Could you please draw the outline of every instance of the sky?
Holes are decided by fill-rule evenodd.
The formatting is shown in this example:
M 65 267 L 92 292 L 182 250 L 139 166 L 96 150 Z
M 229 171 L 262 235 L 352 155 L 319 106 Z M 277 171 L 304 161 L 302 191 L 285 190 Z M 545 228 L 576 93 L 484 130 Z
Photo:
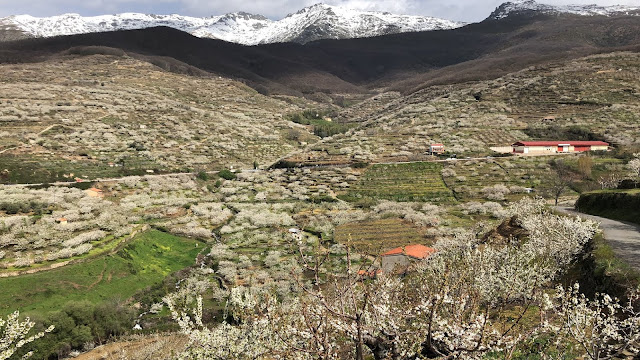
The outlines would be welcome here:
M 0 17 L 19 14 L 28 14 L 34 16 L 51 16 L 66 13 L 78 13 L 84 16 L 111 14 L 126 12 L 137 12 L 153 14 L 177 14 L 200 17 L 216 15 L 239 11 L 263 15 L 275 20 L 280 19 L 289 14 L 319 2 L 362 10 L 385 11 L 400 14 L 422 15 L 467 22 L 479 21 L 486 18 L 503 0 L 341 0 L 181 0 L 0 0 Z M 542 3 L 557 5 L 575 4 L 624 5 L 640 5 L 640 0 L 575 0 L 571 1 L 557 0 L 538 1 Z

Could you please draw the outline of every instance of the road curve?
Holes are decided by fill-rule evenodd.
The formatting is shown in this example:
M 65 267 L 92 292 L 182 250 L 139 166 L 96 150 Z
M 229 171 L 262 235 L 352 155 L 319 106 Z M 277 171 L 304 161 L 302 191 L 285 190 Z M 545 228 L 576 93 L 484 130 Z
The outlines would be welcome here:
M 574 208 L 557 206 L 555 209 L 563 213 L 580 216 L 582 218 L 593 220 L 599 222 L 605 238 L 609 243 L 617 256 L 625 261 L 636 270 L 640 271 L 640 226 L 632 223 L 618 221 L 597 216 L 589 215 L 577 212 Z

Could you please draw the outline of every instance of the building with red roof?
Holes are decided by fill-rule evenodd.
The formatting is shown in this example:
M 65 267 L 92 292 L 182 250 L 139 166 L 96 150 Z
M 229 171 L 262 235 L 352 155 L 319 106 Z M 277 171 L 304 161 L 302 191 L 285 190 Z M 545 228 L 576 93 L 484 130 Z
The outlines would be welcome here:
M 609 143 L 601 141 L 520 141 L 512 144 L 513 153 L 520 154 L 531 154 L 535 155 L 563 153 L 576 153 L 590 151 L 605 151 L 609 150 Z
M 400 270 L 402 272 L 406 271 L 407 267 L 413 262 L 426 259 L 437 251 L 435 249 L 419 244 L 414 244 L 412 245 L 407 245 L 404 247 L 397 247 L 386 252 L 381 255 L 381 266 L 384 271 Z
M 444 144 L 438 143 L 433 143 L 435 144 L 430 144 L 429 151 L 430 154 L 432 155 L 437 154 L 441 154 L 445 152 L 445 148 Z
M 104 195 L 103 191 L 94 187 L 93 187 L 86 190 L 85 191 L 86 194 L 91 197 L 95 197 L 100 198 L 104 197 Z

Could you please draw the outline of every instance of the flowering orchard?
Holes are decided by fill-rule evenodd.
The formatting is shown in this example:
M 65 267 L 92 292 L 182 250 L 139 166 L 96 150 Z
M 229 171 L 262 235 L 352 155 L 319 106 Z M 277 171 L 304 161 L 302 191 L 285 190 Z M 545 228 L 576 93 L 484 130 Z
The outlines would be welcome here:
M 624 305 L 604 294 L 590 301 L 575 288 L 553 290 L 552 285 L 595 233 L 596 223 L 549 214 L 540 200 L 524 200 L 509 206 L 508 215 L 525 214 L 516 218 L 529 235 L 525 240 L 514 240 L 500 246 L 487 245 L 468 232 L 437 243 L 439 253 L 418 264 L 403 278 L 386 272 L 373 279 L 363 281 L 357 270 L 372 266 L 370 262 L 355 262 L 349 250 L 343 254 L 346 266 L 344 272 L 329 272 L 324 270 L 329 253 L 317 247 L 312 250 L 301 242 L 299 266 L 305 271 L 296 273 L 297 295 L 282 298 L 268 288 L 234 287 L 225 294 L 229 322 L 209 328 L 202 323 L 202 300 L 197 296 L 196 310 L 189 310 L 189 302 L 176 301 L 176 295 L 167 296 L 165 300 L 182 331 L 189 336 L 189 345 L 182 355 L 183 359 L 261 358 L 266 359 L 362 359 L 372 356 L 377 359 L 457 358 L 482 358 L 491 353 L 512 359 L 522 342 L 552 333 L 557 339 L 554 349 L 573 349 L 576 355 L 594 359 L 607 358 L 625 351 L 635 351 L 640 316 L 630 304 Z M 531 317 L 540 319 L 532 323 Z

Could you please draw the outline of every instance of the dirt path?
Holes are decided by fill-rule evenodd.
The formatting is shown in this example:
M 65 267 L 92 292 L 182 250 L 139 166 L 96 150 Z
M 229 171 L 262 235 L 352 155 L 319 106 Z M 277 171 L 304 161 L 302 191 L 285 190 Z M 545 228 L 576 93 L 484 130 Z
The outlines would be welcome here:
M 605 238 L 609 243 L 618 257 L 622 259 L 638 271 L 640 271 L 640 226 L 630 223 L 618 221 L 596 216 L 580 213 L 571 207 L 565 207 L 559 206 L 554 208 L 561 212 L 572 215 L 576 215 L 586 219 L 590 219 L 599 222 Z
M 36 134 L 38 136 L 42 135 L 45 132 L 55 127 L 61 125 L 59 124 L 54 124 L 52 125 L 51 125 L 47 127 L 41 131 Z
M 20 146 L 18 146 L 13 147 L 2 150 L 0 150 L 0 154 L 4 153 L 5 152 L 13 150 L 18 148 Z M 19 145 L 21 146 L 23 145 Z

